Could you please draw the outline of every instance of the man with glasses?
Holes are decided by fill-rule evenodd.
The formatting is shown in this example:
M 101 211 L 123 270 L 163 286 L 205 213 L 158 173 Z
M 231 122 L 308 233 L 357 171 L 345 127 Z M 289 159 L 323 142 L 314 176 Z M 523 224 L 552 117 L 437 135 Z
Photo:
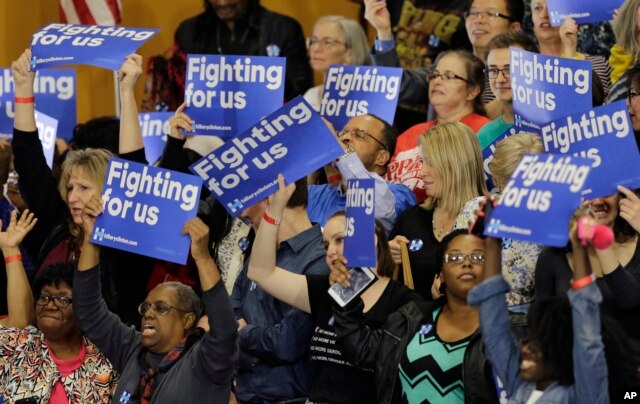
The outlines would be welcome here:
M 415 204 L 415 195 L 406 185 L 389 183 L 383 178 L 395 146 L 397 134 L 397 130 L 379 117 L 370 114 L 353 117 L 337 135 L 339 141 L 345 153 L 336 160 L 335 165 L 341 176 L 341 183 L 337 186 L 326 184 L 309 186 L 309 204 L 307 208 L 310 220 L 324 225 L 330 216 L 337 211 L 345 209 L 346 205 L 346 187 L 348 179 L 375 179 L 375 216 L 383 225 L 388 234 L 396 219 L 403 210 Z
M 189 54 L 249 55 L 258 56 L 277 56 L 286 57 L 285 98 L 290 99 L 302 94 L 312 86 L 312 75 L 307 54 L 303 32 L 299 23 L 293 18 L 270 11 L 261 6 L 259 0 L 205 0 L 205 12 L 182 22 L 174 34 L 176 47 L 180 53 Z
M 486 55 L 486 46 L 493 37 L 503 32 L 512 31 L 519 31 L 524 14 L 524 5 L 523 0 L 473 0 L 464 15 L 466 32 L 475 55 L 484 60 Z M 389 14 L 386 8 L 386 2 L 380 2 L 376 0 L 365 0 L 365 17 L 376 28 L 377 34 L 375 52 L 372 56 L 372 60 L 375 65 L 390 66 L 399 66 L 399 59 L 394 47 L 394 41 L 389 22 Z M 428 65 L 417 69 L 404 70 L 399 99 L 399 103 L 424 104 L 428 101 L 428 80 L 427 75 Z M 487 80 L 483 94 L 483 103 L 487 104 L 494 99 L 493 94 L 489 89 L 489 84 Z M 500 112 L 495 103 L 488 108 L 488 116 L 493 117 L 498 116 Z
M 537 47 L 534 41 L 528 35 L 518 32 L 510 31 L 498 35 L 491 40 L 487 46 L 486 72 L 490 84 L 491 90 L 495 96 L 501 110 L 502 114 L 492 121 L 483 126 L 478 132 L 477 135 L 481 148 L 484 149 L 490 145 L 497 138 L 514 124 L 513 104 L 510 77 L 510 52 L 509 47 L 516 47 L 531 52 L 537 52 Z

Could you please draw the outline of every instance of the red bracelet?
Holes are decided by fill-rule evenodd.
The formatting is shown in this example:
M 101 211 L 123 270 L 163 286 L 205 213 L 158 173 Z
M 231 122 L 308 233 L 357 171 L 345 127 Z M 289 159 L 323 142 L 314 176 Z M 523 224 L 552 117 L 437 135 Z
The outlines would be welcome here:
M 572 280 L 571 283 L 571 288 L 575 290 L 580 289 L 594 282 L 596 278 L 595 274 L 592 274 L 576 280 Z
M 29 97 L 15 97 L 14 99 L 15 103 L 34 103 L 35 99 L 34 95 Z
M 22 261 L 22 257 L 20 253 L 17 254 L 5 257 L 5 264 L 7 265 L 15 261 Z
M 277 219 L 270 216 L 265 212 L 263 215 L 263 219 L 267 222 L 273 225 L 280 225 L 281 221 L 281 219 Z

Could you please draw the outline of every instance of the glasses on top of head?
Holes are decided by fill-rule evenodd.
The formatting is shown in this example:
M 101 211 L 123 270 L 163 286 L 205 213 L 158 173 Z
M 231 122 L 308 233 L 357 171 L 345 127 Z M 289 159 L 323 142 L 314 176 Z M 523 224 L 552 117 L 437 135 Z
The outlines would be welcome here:
M 150 303 L 145 301 L 141 303 L 138 307 L 138 311 L 140 315 L 144 315 L 151 307 L 157 315 L 165 315 L 172 309 L 185 313 L 189 313 L 189 311 L 181 309 L 164 302 Z
M 501 72 L 505 79 L 508 79 L 510 76 L 510 67 L 511 66 L 507 65 L 500 69 L 493 67 L 485 69 L 484 70 L 485 74 L 491 79 L 496 79 Z
M 502 18 L 514 23 L 515 19 L 514 18 L 501 13 L 496 11 L 484 10 L 483 11 L 479 10 L 471 10 L 464 13 L 465 18 L 470 20 L 483 18 L 487 20 L 492 21 L 498 18 Z
M 439 78 L 444 81 L 461 80 L 467 83 L 470 83 L 469 80 L 462 77 L 452 72 L 448 71 L 441 73 L 436 70 L 427 73 L 427 77 L 429 81 L 436 80 L 434 79 Z
M 37 305 L 42 306 L 47 306 L 52 299 L 54 303 L 58 308 L 66 308 L 72 303 L 73 299 L 66 296 L 57 296 L 41 295 L 37 296 L 35 301 Z
M 370 134 L 363 130 L 358 128 L 354 129 L 350 129 L 344 128 L 338 133 L 338 137 L 341 138 L 348 134 L 354 137 L 359 140 L 363 141 L 367 141 L 370 139 L 374 141 L 380 145 L 384 150 L 388 150 L 385 144 L 380 141 Z
M 321 44 L 323 48 L 331 48 L 337 45 L 343 45 L 347 48 L 347 43 L 330 38 L 326 38 L 308 37 L 306 40 L 306 45 L 308 49 L 309 49 L 315 45 Z
M 468 258 L 472 263 L 479 264 L 483 263 L 485 259 L 485 255 L 484 252 L 479 251 L 477 252 L 473 252 L 468 254 L 458 253 L 446 253 L 444 259 L 445 263 L 459 264 L 464 262 Z

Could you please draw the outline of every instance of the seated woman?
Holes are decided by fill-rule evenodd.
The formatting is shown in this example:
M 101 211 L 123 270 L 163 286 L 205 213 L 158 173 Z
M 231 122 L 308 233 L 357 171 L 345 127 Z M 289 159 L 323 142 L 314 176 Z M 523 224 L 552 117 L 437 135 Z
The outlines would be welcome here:
M 36 327 L 30 325 L 33 313 L 33 298 L 22 263 L 19 247 L 20 243 L 37 222 L 33 214 L 26 209 L 18 221 L 14 210 L 6 232 L 0 233 L 0 243 L 7 267 L 9 316 L 0 321 L 0 401 L 11 402 L 33 399 L 37 402 L 63 403 L 80 402 L 109 403 L 117 381 L 117 376 L 110 363 L 89 339 L 84 337 L 74 317 L 73 292 L 73 269 L 71 265 L 59 265 L 46 267 L 34 281 Z
M 444 236 L 456 228 L 467 228 L 471 219 L 475 217 L 473 209 L 463 213 L 462 209 L 469 201 L 488 194 L 484 174 L 483 163 L 478 140 L 469 127 L 459 122 L 437 124 L 419 137 L 419 146 L 421 166 L 420 174 L 427 197 L 425 202 L 405 210 L 398 218 L 389 236 L 392 256 L 396 264 L 402 264 L 401 253 L 401 243 L 410 245 L 408 255 L 414 283 L 417 292 L 428 300 L 432 300 L 431 287 L 435 277 L 440 271 L 440 262 L 436 261 L 436 250 Z
M 51 264 L 76 262 L 82 238 L 81 211 L 92 193 L 101 193 L 109 159 L 114 155 L 103 149 L 76 150 L 69 152 L 63 166 L 62 176 L 58 185 L 46 162 L 38 136 L 35 118 L 34 95 L 34 81 L 35 73 L 30 71 L 31 50 L 27 49 L 11 66 L 15 87 L 15 96 L 21 99 L 15 106 L 14 133 L 12 144 L 15 168 L 20 177 L 20 189 L 28 206 L 40 220 L 38 225 L 25 240 L 24 245 L 40 270 Z M 138 323 L 139 316 L 135 309 L 137 303 L 144 298 L 146 284 L 153 261 L 147 257 L 105 247 L 101 256 L 104 281 L 104 295 L 110 309 L 117 313 L 123 320 L 131 324 Z M 129 55 L 123 63 L 119 74 L 122 105 L 119 144 L 120 158 L 146 163 L 141 135 L 139 143 L 133 143 L 131 134 L 141 132 L 134 93 L 134 88 L 141 71 L 142 58 L 138 55 Z
M 436 58 L 434 70 L 428 73 L 429 81 L 429 101 L 436 113 L 436 119 L 431 121 L 413 126 L 400 135 L 397 140 L 395 149 L 387 170 L 386 177 L 389 181 L 404 184 L 415 192 L 418 203 L 422 203 L 426 197 L 423 180 L 420 173 L 422 164 L 420 157 L 420 145 L 418 141 L 419 137 L 432 127 L 447 122 L 460 122 L 468 126 L 475 134 L 484 125 L 491 121 L 485 115 L 482 99 L 483 84 L 485 80 L 484 62 L 469 52 L 461 50 L 443 52 Z
M 117 316 L 110 312 L 100 294 L 99 247 L 90 242 L 96 217 L 103 212 L 103 204 L 99 197 L 94 194 L 85 205 L 82 214 L 84 236 L 74 282 L 74 299 L 78 324 L 88 337 L 92 339 L 120 374 L 120 380 L 115 391 L 114 402 L 167 402 L 202 402 L 203 398 L 212 403 L 228 403 L 234 363 L 237 357 L 237 336 L 236 323 L 229 298 L 217 268 L 208 251 L 208 227 L 197 217 L 184 224 L 183 233 L 191 237 L 191 252 L 198 268 L 204 305 L 210 328 L 206 334 L 196 328 L 201 309 L 201 301 L 190 287 L 177 282 L 164 283 L 155 287 L 137 308 L 142 317 L 139 332 L 123 323 Z
M 342 349 L 346 358 L 355 366 L 376 368 L 377 404 L 406 402 L 411 403 L 498 403 L 498 398 L 488 363 L 484 358 L 477 309 L 467 304 L 467 293 L 479 282 L 484 260 L 484 248 L 482 240 L 468 234 L 467 230 L 456 230 L 444 237 L 438 249 L 437 258 L 443 283 L 444 295 L 436 301 L 429 302 L 413 301 L 403 306 L 388 317 L 383 328 L 376 330 L 364 326 L 363 301 L 348 304 L 344 309 L 334 308 L 335 326 L 338 337 L 338 344 Z
M 501 270 L 501 240 L 492 238 L 485 239 L 486 259 L 481 283 L 469 293 L 469 304 L 479 305 L 480 320 L 486 351 L 495 371 L 504 384 L 510 403 L 550 402 L 557 403 L 608 403 L 622 399 L 616 388 L 611 388 L 610 381 L 625 386 L 639 386 L 637 355 L 625 341 L 623 333 L 617 331 L 617 337 L 610 339 L 607 334 L 616 331 L 604 322 L 601 328 L 599 304 L 602 300 L 602 295 L 593 280 L 588 250 L 576 236 L 576 226 L 572 225 L 570 235 L 573 252 L 573 266 L 572 285 L 567 297 L 535 300 L 529 311 L 527 320 L 528 338 L 519 346 L 509 331 L 507 319 L 508 312 L 504 295 L 510 288 L 500 274 Z M 602 340 L 613 342 L 605 345 Z
M 310 89 L 304 94 L 304 98 L 311 104 L 316 111 L 320 111 L 325 77 L 330 66 L 339 64 L 354 65 L 362 65 L 369 64 L 369 44 L 365 33 L 362 27 L 357 21 L 336 15 L 322 17 L 315 22 L 312 36 L 307 39 L 307 47 L 309 51 L 311 69 L 316 73 L 322 75 L 323 83 Z
M 248 276 L 270 295 L 298 309 L 310 314 L 315 320 L 316 328 L 310 343 L 310 358 L 316 369 L 315 381 L 309 398 L 309 402 L 326 403 L 358 403 L 367 404 L 376 402 L 374 385 L 376 381 L 371 366 L 353 367 L 343 358 L 348 355 L 344 350 L 336 349 L 331 306 L 333 301 L 327 291 L 329 287 L 329 277 L 325 275 L 303 275 L 292 273 L 282 268 L 276 267 L 275 256 L 278 225 L 263 219 L 256 235 L 248 268 Z M 389 251 L 384 230 L 380 223 L 376 223 L 375 232 L 376 236 L 377 266 L 374 270 L 379 278 L 361 295 L 365 305 L 362 324 L 369 329 L 379 328 L 384 322 L 388 314 L 411 300 L 420 298 L 400 283 L 390 280 L 394 267 Z M 337 212 L 327 222 L 324 229 L 323 238 L 327 251 L 326 261 L 329 267 L 344 267 L 343 242 L 345 235 L 345 219 L 344 212 Z M 284 178 L 280 175 L 278 179 L 279 189 L 274 196 L 270 197 L 266 215 L 273 218 L 281 218 L 286 204 L 295 189 L 295 183 L 284 186 Z

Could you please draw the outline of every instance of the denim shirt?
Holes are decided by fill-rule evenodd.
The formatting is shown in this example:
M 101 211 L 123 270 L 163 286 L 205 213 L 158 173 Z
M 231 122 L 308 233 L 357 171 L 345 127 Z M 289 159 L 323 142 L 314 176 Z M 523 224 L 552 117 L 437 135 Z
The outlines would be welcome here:
M 307 397 L 310 391 L 312 383 L 311 365 L 307 356 L 310 339 L 315 328 L 314 320 L 307 314 L 275 299 L 247 278 L 248 260 L 236 280 L 232 296 L 232 303 L 237 319 L 244 318 L 248 324 L 239 331 L 238 340 L 240 352 L 236 381 L 236 395 L 239 401 L 246 402 L 281 401 Z M 322 243 L 321 227 L 317 224 L 279 244 L 276 254 L 276 265 L 291 272 L 304 275 L 311 274 L 328 275 L 329 271 L 325 261 L 326 251 Z
M 537 402 L 538 404 L 551 403 L 557 404 L 576 403 L 604 404 L 609 403 L 608 384 L 608 374 L 601 334 L 599 304 L 603 298 L 596 284 L 592 284 L 577 290 L 569 290 L 568 296 L 572 309 L 573 335 L 573 367 L 575 383 L 569 386 L 564 386 L 554 383 L 549 386 Z M 520 358 L 520 348 L 511 334 L 508 321 L 508 311 L 504 293 L 509 290 L 509 284 L 500 275 L 489 278 L 473 288 L 467 297 L 470 304 L 479 305 L 480 325 L 484 340 L 487 355 L 498 375 L 504 384 L 511 403 L 524 404 L 535 389 L 535 383 L 522 381 L 519 376 Z

